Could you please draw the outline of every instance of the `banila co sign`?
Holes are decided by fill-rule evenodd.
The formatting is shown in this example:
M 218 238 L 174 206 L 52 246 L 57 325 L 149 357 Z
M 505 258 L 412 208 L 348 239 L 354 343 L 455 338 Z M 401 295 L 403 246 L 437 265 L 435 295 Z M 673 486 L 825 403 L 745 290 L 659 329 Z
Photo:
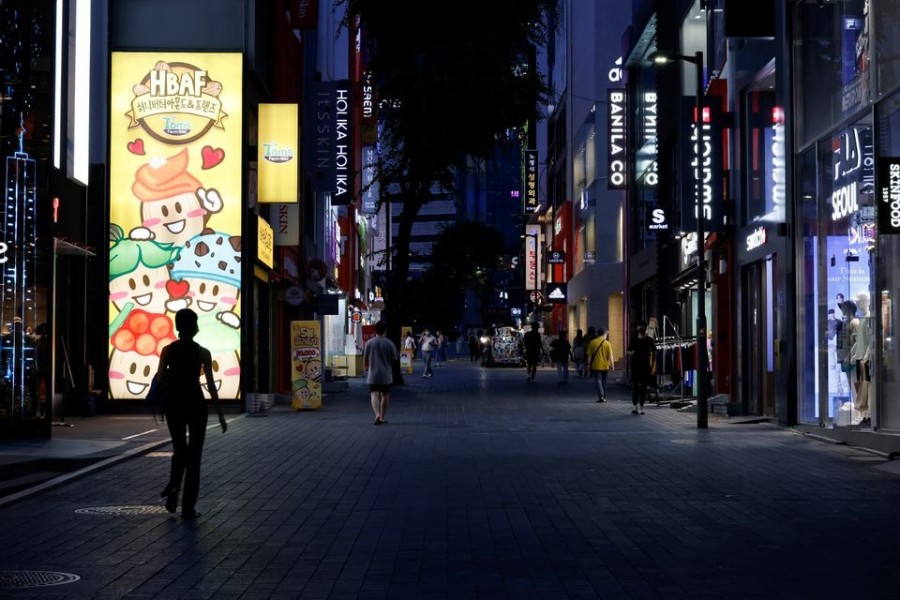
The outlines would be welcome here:
M 607 157 L 608 189 L 627 189 L 627 135 L 626 126 L 627 92 L 623 89 L 607 89 L 607 105 L 608 109 L 607 122 Z

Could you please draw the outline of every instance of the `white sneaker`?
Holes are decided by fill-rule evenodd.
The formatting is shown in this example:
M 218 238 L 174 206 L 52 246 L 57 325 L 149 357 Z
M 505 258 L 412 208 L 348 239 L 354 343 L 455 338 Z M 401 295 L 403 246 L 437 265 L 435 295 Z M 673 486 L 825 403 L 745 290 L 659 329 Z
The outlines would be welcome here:
M 631 411 L 631 414 L 638 414 L 638 409 L 636 408 Z
M 641 408 L 638 412 L 639 415 L 643 415 L 644 414 L 644 410 Z

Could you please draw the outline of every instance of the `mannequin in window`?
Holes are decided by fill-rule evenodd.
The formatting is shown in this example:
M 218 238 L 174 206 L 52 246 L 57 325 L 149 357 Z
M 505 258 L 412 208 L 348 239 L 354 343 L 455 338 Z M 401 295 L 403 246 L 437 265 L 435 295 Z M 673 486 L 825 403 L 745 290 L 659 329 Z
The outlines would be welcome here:
M 872 336 L 871 319 L 869 311 L 870 295 L 866 292 L 860 292 L 856 297 L 856 302 L 860 316 L 855 319 L 857 325 L 852 335 L 851 360 L 854 364 L 856 370 L 854 385 L 856 396 L 854 406 L 859 413 L 860 425 L 867 426 L 870 422 L 870 407 L 869 396 L 871 376 L 871 342 Z
M 856 337 L 857 330 L 859 326 L 859 321 L 856 316 L 857 306 L 855 302 L 851 301 L 844 301 L 840 306 L 843 315 L 840 328 L 838 332 L 837 351 L 837 357 L 840 363 L 842 372 L 846 375 L 848 387 L 850 391 L 851 401 L 855 401 L 854 371 L 855 363 L 851 357 L 852 348 Z

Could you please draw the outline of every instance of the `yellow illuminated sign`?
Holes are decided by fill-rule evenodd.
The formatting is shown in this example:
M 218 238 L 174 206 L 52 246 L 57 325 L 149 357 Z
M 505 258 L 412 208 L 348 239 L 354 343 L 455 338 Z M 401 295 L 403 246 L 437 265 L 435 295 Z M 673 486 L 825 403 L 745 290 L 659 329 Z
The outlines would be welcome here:
M 157 368 L 160 351 L 176 337 L 174 314 L 187 307 L 197 313 L 200 330 L 194 340 L 211 351 L 219 398 L 232 399 L 240 397 L 240 365 L 242 261 L 241 242 L 242 190 L 242 93 L 243 62 L 241 53 L 115 52 L 111 54 L 109 179 L 110 229 L 109 276 L 110 396 L 115 399 L 144 398 Z
M 298 203 L 299 136 L 297 104 L 259 104 L 257 152 L 258 184 L 258 203 Z
M 258 225 L 257 236 L 258 240 L 257 249 L 257 257 L 259 261 L 271 269 L 274 265 L 274 232 L 272 227 L 261 217 L 257 217 L 258 221 Z

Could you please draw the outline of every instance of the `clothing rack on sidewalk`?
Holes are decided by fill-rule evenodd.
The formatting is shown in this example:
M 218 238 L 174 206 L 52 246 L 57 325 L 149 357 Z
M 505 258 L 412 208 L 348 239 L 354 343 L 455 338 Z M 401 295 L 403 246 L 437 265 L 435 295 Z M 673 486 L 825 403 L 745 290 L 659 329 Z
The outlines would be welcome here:
M 696 340 L 681 338 L 673 322 L 663 314 L 663 336 L 655 340 L 657 351 L 655 367 L 655 387 L 654 394 L 658 405 L 667 404 L 675 400 L 685 401 L 684 388 L 684 372 L 682 360 L 682 352 L 693 348 L 696 344 Z M 666 335 L 667 329 L 667 323 L 673 335 Z M 668 390 L 665 396 L 661 396 L 661 390 Z M 668 378 L 666 384 L 661 383 L 664 378 Z M 677 375 L 677 384 L 675 379 L 673 375 Z

